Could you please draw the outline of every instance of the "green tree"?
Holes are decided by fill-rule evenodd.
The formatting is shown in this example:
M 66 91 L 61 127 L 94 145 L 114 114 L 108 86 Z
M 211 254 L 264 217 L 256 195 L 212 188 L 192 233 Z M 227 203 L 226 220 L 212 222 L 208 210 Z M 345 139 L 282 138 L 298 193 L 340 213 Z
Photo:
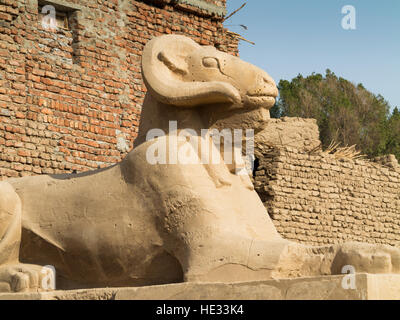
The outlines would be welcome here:
M 396 107 L 393 112 L 389 120 L 388 119 L 387 141 L 386 152 L 392 154 L 394 154 L 399 161 L 400 159 L 400 112 L 398 108 Z
M 389 127 L 388 122 L 390 107 L 387 101 L 380 95 L 375 95 L 364 88 L 361 84 L 355 85 L 349 81 L 337 76 L 328 69 L 325 76 L 314 73 L 306 78 L 300 75 L 290 81 L 282 80 L 279 83 L 280 97 L 270 113 L 272 117 L 288 116 L 292 117 L 315 118 L 319 126 L 321 142 L 325 148 L 334 140 L 344 145 L 354 145 L 365 154 L 372 156 L 384 154 L 388 148 Z M 392 137 L 391 148 L 396 149 L 396 138 Z M 394 128 L 399 123 L 392 120 Z

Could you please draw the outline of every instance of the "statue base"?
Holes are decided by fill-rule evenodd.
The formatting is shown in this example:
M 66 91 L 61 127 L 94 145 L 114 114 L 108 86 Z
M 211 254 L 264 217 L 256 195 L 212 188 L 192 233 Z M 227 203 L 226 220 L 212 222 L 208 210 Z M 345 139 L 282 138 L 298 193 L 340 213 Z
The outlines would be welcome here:
M 400 299 L 400 275 L 384 274 L 356 274 L 352 281 L 349 275 L 310 277 L 305 278 L 272 280 L 252 282 L 230 283 L 183 283 L 144 287 L 82 289 L 77 290 L 25 293 L 0 293 L 0 300 L 396 300 Z

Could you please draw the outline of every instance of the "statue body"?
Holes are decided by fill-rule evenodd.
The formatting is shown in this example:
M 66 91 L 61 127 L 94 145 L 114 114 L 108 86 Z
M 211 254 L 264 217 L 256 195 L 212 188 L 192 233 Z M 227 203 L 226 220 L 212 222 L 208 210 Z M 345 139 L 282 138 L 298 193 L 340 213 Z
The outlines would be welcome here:
M 278 92 L 273 80 L 263 71 L 234 57 L 210 47 L 202 47 L 186 37 L 173 35 L 153 39 L 144 49 L 142 61 L 143 75 L 148 91 L 144 104 L 139 133 L 135 147 L 122 162 L 111 167 L 86 173 L 27 177 L 0 182 L 0 291 L 45 290 L 42 279 L 49 275 L 50 270 L 43 271 L 42 265 L 54 265 L 60 289 L 114 286 L 137 286 L 187 281 L 226 282 L 340 273 L 344 265 L 353 265 L 358 272 L 373 272 L 398 273 L 400 269 L 400 254 L 398 249 L 383 245 L 349 244 L 320 247 L 310 247 L 287 241 L 279 235 L 248 177 L 236 174 L 235 163 L 228 165 L 222 161 L 216 164 L 150 164 L 147 151 L 157 142 L 166 145 L 167 159 L 173 151 L 169 147 L 179 132 L 188 128 L 197 133 L 196 139 L 205 139 L 200 134 L 200 129 L 253 127 L 265 120 Z M 166 133 L 159 137 L 147 139 L 147 133 L 156 127 Z M 179 140 L 178 147 L 186 147 L 198 153 L 190 142 Z M 175 132 L 169 132 L 169 121 L 176 121 L 178 126 Z

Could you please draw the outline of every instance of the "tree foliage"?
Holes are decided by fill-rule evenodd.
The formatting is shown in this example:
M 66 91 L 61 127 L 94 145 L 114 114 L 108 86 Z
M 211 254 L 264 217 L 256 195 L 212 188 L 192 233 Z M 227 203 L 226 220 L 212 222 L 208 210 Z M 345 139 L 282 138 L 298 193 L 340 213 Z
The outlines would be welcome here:
M 306 78 L 299 74 L 293 81 L 281 80 L 279 84 L 280 96 L 276 104 L 271 110 L 271 117 L 278 118 L 282 116 L 310 118 L 316 118 L 319 126 L 321 142 L 325 148 L 333 141 L 338 142 L 345 146 L 357 145 L 357 148 L 367 155 L 371 157 L 389 153 L 394 153 L 400 160 L 400 112 L 396 107 L 391 115 L 390 106 L 381 95 L 375 95 L 364 88 L 361 84 L 355 85 L 349 81 L 337 76 L 328 69 L 325 76 L 314 73 Z
M 386 152 L 392 154 L 396 155 L 397 159 L 400 160 L 400 112 L 397 107 L 396 107 L 388 121 L 387 137 Z

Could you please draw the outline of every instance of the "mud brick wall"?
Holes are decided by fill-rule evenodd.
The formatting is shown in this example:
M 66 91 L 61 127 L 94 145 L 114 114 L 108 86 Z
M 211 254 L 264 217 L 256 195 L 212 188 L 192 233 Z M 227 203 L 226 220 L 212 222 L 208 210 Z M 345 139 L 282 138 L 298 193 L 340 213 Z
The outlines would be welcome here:
M 328 155 L 321 152 L 308 152 L 303 149 L 297 149 L 289 147 L 271 147 L 264 145 L 257 145 L 256 156 L 259 162 L 255 172 L 254 181 L 256 189 L 259 194 L 280 234 L 285 238 L 307 244 L 320 245 L 350 241 L 358 241 L 372 243 L 379 243 L 400 246 L 400 168 L 394 156 L 380 157 L 376 161 L 336 159 L 334 155 Z
M 204 45 L 213 45 L 232 54 L 237 54 L 237 40 L 231 38 L 223 28 L 221 20 L 225 14 L 225 1 L 182 0 L 174 1 L 95 0 L 39 1 L 39 5 L 53 4 L 57 12 L 66 13 L 69 28 L 54 32 L 43 28 L 38 10 L 38 0 L 0 0 L 0 179 L 36 174 L 49 174 L 62 172 L 83 171 L 107 166 L 121 160 L 132 147 L 137 133 L 145 87 L 142 82 L 140 71 L 141 52 L 145 44 L 154 36 L 173 33 L 184 34 Z

